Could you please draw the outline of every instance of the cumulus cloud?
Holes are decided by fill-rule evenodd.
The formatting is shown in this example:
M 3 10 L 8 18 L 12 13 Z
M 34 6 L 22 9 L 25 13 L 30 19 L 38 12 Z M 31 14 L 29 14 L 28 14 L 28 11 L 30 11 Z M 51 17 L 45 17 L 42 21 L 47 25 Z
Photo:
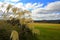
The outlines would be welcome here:
M 4 3 L 0 2 L 0 6 Z
M 49 3 L 46 7 L 47 10 L 59 10 L 60 8 L 60 1 L 56 1 L 56 2 Z
M 22 8 L 24 10 L 32 10 L 43 6 L 43 4 L 39 3 L 35 3 L 31 4 L 33 3 L 27 3 L 25 4 L 21 2 L 14 5 L 17 6 L 15 7 Z
M 21 8 L 25 10 L 26 8 L 26 10 L 30 10 L 38 8 L 43 6 L 43 4 L 39 3 L 32 3 L 34 4 L 30 3 L 26 3 L 20 2 L 22 0 L 4 0 L 3 3 L 8 3 L 14 5 L 19 8 Z
M 28 9 L 35 9 L 40 7 L 44 5 L 40 3 L 33 3 L 35 4 L 29 3 L 27 3 L 25 7 Z
M 16 7 L 24 9 L 24 4 L 22 3 L 19 3 L 15 4 Z
M 54 13 L 50 14 L 37 14 L 33 16 L 33 19 L 36 20 L 55 20 L 60 19 L 60 13 Z
M 53 19 L 56 20 L 56 19 L 60 19 L 60 1 L 52 2 L 52 3 L 50 3 L 43 8 L 37 8 L 38 9 L 32 10 L 32 16 L 34 16 L 35 19 L 37 19 L 37 20 L 53 20 Z M 59 14 L 56 14 L 59 13 Z M 34 15 L 35 15 L 35 16 Z
M 2 2 L 0 3 L 1 4 L 1 6 L 3 5 L 4 7 L 0 8 L 0 10 L 2 10 L 4 12 L 9 4 L 11 4 L 14 5 L 15 7 L 22 8 L 23 10 L 30 10 L 30 9 L 35 9 L 41 7 L 43 4 L 40 3 L 33 3 L 33 4 L 32 3 L 26 3 L 26 4 L 23 4 L 21 1 L 20 3 L 16 3 L 15 5 L 14 3 L 8 3 L 8 2 L 7 3 L 5 2 L 5 3 L 2 3 Z M 4 4 L 4 5 L 3 4 Z
M 53 13 L 60 12 L 60 1 L 56 1 L 58 2 L 54 2 L 50 3 L 43 8 L 38 8 L 32 11 L 32 12 L 39 13 Z
M 10 2 L 9 3 L 14 5 L 19 8 L 22 8 L 24 10 L 30 10 L 32 11 L 32 15 L 31 13 L 33 19 L 36 20 L 53 20 L 60 19 L 60 1 L 57 1 L 50 3 L 49 2 L 46 6 L 42 7 L 44 4 L 38 3 L 32 3 L 34 4 L 30 3 L 27 3 L 25 4 L 21 2 L 19 3 L 14 4 L 16 3 L 10 3 L 12 2 L 18 2 L 20 0 L 5 0 L 6 2 Z M 2 5 L 1 1 L 0 4 Z M 6 7 L 5 6 L 5 8 L 6 8 Z M 31 10 L 31 9 L 32 9 L 33 10 Z
M 40 3 L 32 3 L 34 4 L 30 3 L 26 3 L 20 2 L 22 0 L 5 0 L 2 2 L 9 3 L 16 6 L 16 7 L 28 10 L 35 9 L 39 7 L 42 7 L 44 5 Z
M 32 10 L 42 6 L 44 5 L 40 3 L 35 3 L 31 4 L 33 3 L 28 3 L 24 4 L 21 2 L 14 5 L 16 6 L 16 7 L 28 10 L 32 9 Z

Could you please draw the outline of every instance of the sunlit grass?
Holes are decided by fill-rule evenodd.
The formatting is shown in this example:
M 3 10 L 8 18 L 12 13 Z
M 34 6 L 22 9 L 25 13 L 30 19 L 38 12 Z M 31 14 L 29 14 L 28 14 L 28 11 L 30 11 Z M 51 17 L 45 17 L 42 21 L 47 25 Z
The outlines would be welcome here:
M 32 32 L 38 35 L 36 36 L 38 38 L 38 40 L 60 40 L 60 24 L 51 24 L 51 23 L 30 23 L 30 24 L 28 24 L 29 27 L 32 30 Z M 7 24 L 6 22 L 2 22 L 2 21 L 0 22 L 0 29 L 2 29 L 2 31 L 0 30 L 1 33 L 3 31 L 3 34 L 2 33 L 0 35 L 1 35 L 4 37 L 6 36 L 7 37 L 7 34 L 8 34 L 8 36 L 10 36 L 10 32 L 11 32 L 11 30 L 13 30 L 14 29 L 17 30 L 17 31 L 20 30 L 19 27 L 17 27 L 17 25 L 16 26 L 12 26 L 11 24 Z M 4 33 L 6 29 L 6 33 Z M 3 36 L 5 34 L 5 36 Z M 19 31 L 20 32 L 20 31 Z M 8 33 L 9 33 L 9 34 Z
M 60 40 L 60 24 L 51 24 L 51 23 L 33 23 L 34 26 L 34 29 L 36 29 L 38 30 L 37 33 L 39 34 L 38 31 L 40 32 L 40 35 L 38 35 L 39 40 Z M 36 31 L 34 30 L 34 31 Z

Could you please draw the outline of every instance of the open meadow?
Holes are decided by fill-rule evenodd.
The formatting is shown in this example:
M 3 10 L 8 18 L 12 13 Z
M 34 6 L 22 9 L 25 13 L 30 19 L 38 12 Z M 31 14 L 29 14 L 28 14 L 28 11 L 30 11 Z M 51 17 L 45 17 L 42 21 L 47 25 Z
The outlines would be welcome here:
M 38 35 L 40 32 L 40 35 L 36 36 L 40 39 L 38 40 L 60 40 L 60 24 L 56 24 L 46 23 L 33 23 L 34 27 L 34 29 L 37 29 L 36 33 L 37 32 L 39 31 Z
M 37 34 L 36 38 L 37 36 L 38 40 L 60 40 L 60 24 L 56 24 L 46 23 L 32 23 L 34 24 L 30 23 L 33 25 L 28 24 L 30 25 L 30 28 L 32 28 L 32 32 L 36 33 Z M 5 40 L 3 39 L 8 40 L 10 39 L 11 30 L 18 30 L 16 31 L 21 32 L 19 31 L 20 29 L 17 25 L 13 27 L 12 25 L 6 22 L 2 21 L 0 21 L 0 40 Z

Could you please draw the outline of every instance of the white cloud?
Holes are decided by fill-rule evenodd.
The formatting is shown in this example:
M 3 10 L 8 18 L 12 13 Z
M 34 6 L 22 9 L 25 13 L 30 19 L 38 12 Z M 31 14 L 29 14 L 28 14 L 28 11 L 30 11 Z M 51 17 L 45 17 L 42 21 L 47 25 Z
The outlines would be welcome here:
M 31 3 L 27 3 L 25 7 L 28 9 L 29 9 L 33 8 L 33 4 Z
M 28 9 L 35 9 L 39 7 L 42 7 L 43 5 L 44 4 L 38 3 L 33 3 L 35 4 L 29 3 L 27 3 L 25 7 Z
M 34 20 L 53 20 L 60 19 L 60 13 L 55 13 L 49 14 L 50 13 L 46 14 L 37 14 L 33 16 L 32 16 Z
M 60 1 L 58 1 L 50 3 L 43 8 L 38 8 L 34 10 L 32 10 L 32 15 L 34 19 L 39 20 L 53 20 L 60 19 L 60 5 Z M 57 14 L 58 12 L 59 14 Z
M 0 6 L 4 3 L 0 2 Z
M 19 8 L 21 8 L 25 10 L 26 8 L 26 10 L 35 9 L 43 6 L 43 4 L 39 3 L 32 3 L 34 4 L 30 3 L 28 3 L 18 2 L 22 0 L 4 0 L 3 4 L 4 3 L 8 3 L 14 5 Z
M 15 4 L 16 7 L 21 8 L 23 7 L 23 3 L 19 3 Z
M 38 8 L 32 11 L 32 12 L 39 13 L 53 13 L 60 12 L 60 1 L 56 1 L 58 2 L 54 2 L 50 3 L 43 8 Z
M 51 20 L 52 19 L 52 20 L 55 20 L 55 19 L 60 19 L 60 14 L 59 13 L 60 13 L 60 1 L 52 2 L 52 3 L 50 3 L 44 7 L 42 7 L 44 5 L 40 3 L 33 3 L 33 4 L 32 3 L 26 3 L 25 5 L 24 3 L 20 2 L 20 3 L 16 3 L 16 4 L 10 2 L 10 4 L 12 4 L 15 5 L 16 7 L 18 7 L 18 8 L 22 8 L 23 10 L 30 10 L 30 9 L 34 9 L 32 10 L 32 17 L 33 17 L 33 19 L 36 19 L 36 20 Z M 15 0 L 12 1 L 12 2 L 15 1 Z M 8 2 L 9 0 L 7 0 Z M 16 2 L 18 2 L 17 0 Z M 2 3 L 0 3 L 2 5 Z M 11 1 L 11 0 L 10 1 Z M 4 10 L 4 9 L 3 10 Z
M 28 3 L 24 4 L 23 2 L 18 2 L 22 0 L 4 0 L 5 3 L 9 3 L 14 5 L 19 8 L 30 10 L 28 9 L 35 9 L 39 7 L 42 7 L 44 5 L 40 3 L 35 3 L 31 4 L 33 3 Z
M 60 1 L 56 1 L 56 2 L 49 3 L 46 7 L 47 10 L 60 10 Z
M 37 8 L 43 6 L 43 4 L 35 3 L 34 4 L 30 3 L 23 4 L 22 2 L 15 4 L 16 7 L 21 8 L 24 10 L 36 9 Z

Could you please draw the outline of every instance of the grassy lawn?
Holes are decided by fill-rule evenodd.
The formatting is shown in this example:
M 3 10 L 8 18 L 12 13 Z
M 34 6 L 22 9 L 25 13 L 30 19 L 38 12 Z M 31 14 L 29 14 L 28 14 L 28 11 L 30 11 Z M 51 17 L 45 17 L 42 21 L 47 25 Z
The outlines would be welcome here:
M 42 23 L 35 23 L 34 25 L 34 29 L 37 29 L 40 33 L 40 35 L 38 35 L 39 40 L 60 40 L 60 24 L 54 24 Z
M 60 40 L 60 24 L 56 24 L 46 23 L 34 23 L 32 24 L 31 22 L 32 25 L 29 24 L 30 28 L 32 28 L 34 33 L 38 34 L 37 35 L 38 40 Z M 14 27 L 10 24 L 5 23 L 7 22 L 2 22 L 1 20 L 0 25 L 0 40 L 4 40 L 5 39 L 5 40 L 9 40 L 10 35 L 11 31 L 12 29 L 13 31 L 13 29 L 18 31 L 19 32 L 20 32 L 19 29 L 20 31 L 19 27 L 15 26 Z M 8 39 L 7 38 L 8 36 Z M 3 39 L 3 38 L 4 38 L 4 39 Z

